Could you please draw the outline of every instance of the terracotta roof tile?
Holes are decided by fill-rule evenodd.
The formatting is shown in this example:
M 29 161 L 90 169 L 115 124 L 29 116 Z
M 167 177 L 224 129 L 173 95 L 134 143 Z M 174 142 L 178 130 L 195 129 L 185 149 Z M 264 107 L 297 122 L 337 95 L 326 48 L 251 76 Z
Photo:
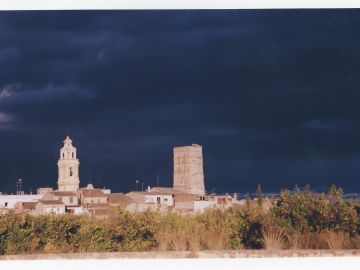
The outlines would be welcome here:
M 58 200 L 42 200 L 38 201 L 45 205 L 64 205 L 62 201 Z
M 109 204 L 115 204 L 122 205 L 126 206 L 127 205 L 136 202 L 124 194 L 122 193 L 112 193 L 107 195 L 108 200 L 107 200 Z
M 76 193 L 75 192 L 67 191 L 55 191 L 52 193 L 56 196 L 60 196 L 64 197 L 69 196 L 76 196 Z
M 99 189 L 86 189 L 81 191 L 84 197 L 106 197 L 106 195 Z

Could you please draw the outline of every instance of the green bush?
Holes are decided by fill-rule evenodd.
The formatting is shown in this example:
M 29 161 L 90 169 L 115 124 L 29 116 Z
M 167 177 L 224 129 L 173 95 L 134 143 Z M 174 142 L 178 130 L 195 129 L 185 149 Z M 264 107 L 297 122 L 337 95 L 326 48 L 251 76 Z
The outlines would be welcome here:
M 130 213 L 120 208 L 116 208 L 109 218 L 101 218 L 85 216 L 77 216 L 69 214 L 42 216 L 19 216 L 12 214 L 8 214 L 0 218 L 0 254 L 45 253 L 70 252 L 104 252 L 127 251 L 170 250 L 187 250 L 191 251 L 204 250 L 237 249 L 245 248 L 252 249 L 281 247 L 288 248 L 333 248 L 337 247 L 360 248 L 360 201 L 353 200 L 345 201 L 342 197 L 342 190 L 335 187 L 331 188 L 327 194 L 313 192 L 306 186 L 302 191 L 298 187 L 294 192 L 286 191 L 281 192 L 270 211 L 266 211 L 256 205 L 251 207 L 249 202 L 242 207 L 236 206 L 224 210 L 216 209 L 206 209 L 205 213 L 195 215 L 170 213 L 163 215 L 157 212 Z

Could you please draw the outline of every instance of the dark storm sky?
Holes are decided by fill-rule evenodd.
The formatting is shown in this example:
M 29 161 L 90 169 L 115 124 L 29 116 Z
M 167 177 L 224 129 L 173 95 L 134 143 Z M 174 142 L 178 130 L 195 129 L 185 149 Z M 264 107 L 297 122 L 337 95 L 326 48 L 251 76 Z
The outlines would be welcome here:
M 0 12 L 0 191 L 15 192 L 15 180 L 22 177 L 26 190 L 44 186 L 56 187 L 59 150 L 65 137 L 69 133 L 78 149 L 80 161 L 80 179 L 82 186 L 91 181 L 94 185 L 124 192 L 134 189 L 136 178 L 153 187 L 158 172 L 161 185 L 170 186 L 172 182 L 172 147 L 196 143 L 203 145 L 206 189 L 221 192 L 253 192 L 259 183 L 267 193 L 308 183 L 316 190 L 326 189 L 333 183 L 343 187 L 346 192 L 360 192 L 360 34 L 360 10 L 266 10 L 262 11 L 240 10 L 236 11 L 135 11 L 67 12 Z

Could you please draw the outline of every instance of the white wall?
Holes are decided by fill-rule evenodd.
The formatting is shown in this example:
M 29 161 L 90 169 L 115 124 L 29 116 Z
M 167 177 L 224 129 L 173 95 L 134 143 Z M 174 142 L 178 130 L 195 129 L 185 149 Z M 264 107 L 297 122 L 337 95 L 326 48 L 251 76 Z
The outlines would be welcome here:
M 107 197 L 83 197 L 83 202 L 84 204 L 99 203 L 107 203 Z
M 216 202 L 214 201 L 194 201 L 194 212 L 197 213 L 202 213 L 204 210 L 205 209 L 209 207 L 216 207 Z
M 7 208 L 11 209 L 15 208 L 15 204 L 18 202 L 35 202 L 40 200 L 44 195 L 45 194 L 42 194 L 38 195 L 0 195 L 0 208 Z M 7 205 L 7 206 L 4 205 L 8 204 Z
M 37 216 L 39 215 L 52 214 L 64 214 L 65 212 L 65 206 L 63 205 L 45 205 L 41 203 L 37 203 L 35 207 L 35 212 L 33 213 Z
M 85 210 L 82 206 L 78 207 L 67 207 L 68 210 L 72 210 L 74 215 L 80 215 L 85 213 L 86 211 L 85 212 L 86 208 Z
M 156 195 L 153 194 L 149 195 L 145 195 L 145 203 L 150 203 L 157 204 L 157 198 L 160 197 L 160 204 L 163 204 L 168 206 L 172 206 L 174 205 L 174 201 L 173 200 L 172 195 Z
M 60 205 L 58 206 L 46 206 L 44 207 L 45 213 L 46 214 L 64 214 L 65 212 L 65 206 L 60 206 Z

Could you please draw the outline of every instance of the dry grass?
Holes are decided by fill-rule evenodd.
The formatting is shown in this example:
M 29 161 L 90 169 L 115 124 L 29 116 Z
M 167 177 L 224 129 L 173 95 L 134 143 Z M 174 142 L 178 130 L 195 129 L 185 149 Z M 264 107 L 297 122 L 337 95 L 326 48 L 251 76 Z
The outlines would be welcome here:
M 262 240 L 262 244 L 264 248 L 270 250 L 283 249 L 285 246 L 283 231 L 274 227 L 270 225 L 263 227 L 262 232 L 263 237 Z
M 318 232 L 309 232 L 301 234 L 295 232 L 289 240 L 290 248 L 295 249 L 343 249 L 356 248 L 357 241 L 352 240 L 348 234 L 344 232 L 337 232 L 329 230 L 326 230 Z
M 329 249 L 347 249 L 351 248 L 351 243 L 350 238 L 348 234 L 343 232 L 325 231 L 323 233 L 322 231 L 322 236 L 327 245 Z
M 168 250 L 177 251 L 196 251 L 200 250 L 201 241 L 200 237 L 205 233 L 204 226 L 195 222 L 193 217 L 188 217 L 181 219 L 175 219 L 171 222 L 164 224 L 163 228 L 159 231 L 158 236 L 158 249 L 164 251 L 170 251 Z
M 223 226 L 219 225 L 212 225 L 214 226 L 210 226 L 203 232 L 201 240 L 202 245 L 203 249 L 208 250 L 223 250 L 227 248 L 229 240 L 230 235 L 228 230 Z

